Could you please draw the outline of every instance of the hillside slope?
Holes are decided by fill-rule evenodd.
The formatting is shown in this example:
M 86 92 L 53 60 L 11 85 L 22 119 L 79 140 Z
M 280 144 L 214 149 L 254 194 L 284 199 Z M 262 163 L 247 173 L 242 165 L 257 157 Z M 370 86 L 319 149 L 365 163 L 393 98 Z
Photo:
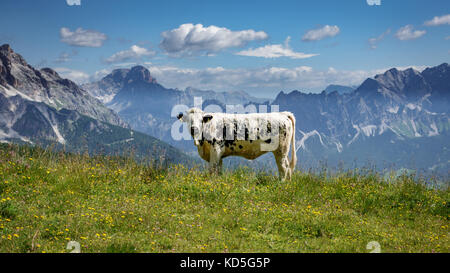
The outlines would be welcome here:
M 442 189 L 434 189 L 431 180 L 414 180 L 406 175 L 383 178 L 370 170 L 341 173 L 335 175 L 302 173 L 296 172 L 290 182 L 281 182 L 273 176 L 263 173 L 256 173 L 246 168 L 226 172 L 221 176 L 210 176 L 205 172 L 176 165 L 166 168 L 159 165 L 143 166 L 128 158 L 73 155 L 5 144 L 0 146 L 0 252 L 65 252 L 68 241 L 80 242 L 82 252 L 369 252 L 366 247 L 369 242 L 378 241 L 382 252 L 450 252 L 449 237 L 450 195 L 448 180 Z

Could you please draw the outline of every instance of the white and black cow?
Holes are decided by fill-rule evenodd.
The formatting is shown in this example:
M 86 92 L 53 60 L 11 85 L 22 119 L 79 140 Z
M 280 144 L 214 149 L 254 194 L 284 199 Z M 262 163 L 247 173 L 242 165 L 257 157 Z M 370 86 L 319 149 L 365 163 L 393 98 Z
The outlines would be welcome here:
M 281 179 L 290 179 L 296 165 L 295 140 L 295 118 L 293 114 L 289 112 L 259 113 L 243 114 L 210 113 L 206 113 L 197 108 L 191 108 L 185 114 L 181 113 L 176 117 L 186 123 L 196 146 L 201 157 L 210 163 L 211 171 L 216 172 L 220 172 L 222 167 L 222 158 L 229 156 L 239 156 L 252 160 L 268 152 L 273 152 L 278 167 L 279 173 Z M 292 147 L 291 161 L 288 157 L 291 145 Z

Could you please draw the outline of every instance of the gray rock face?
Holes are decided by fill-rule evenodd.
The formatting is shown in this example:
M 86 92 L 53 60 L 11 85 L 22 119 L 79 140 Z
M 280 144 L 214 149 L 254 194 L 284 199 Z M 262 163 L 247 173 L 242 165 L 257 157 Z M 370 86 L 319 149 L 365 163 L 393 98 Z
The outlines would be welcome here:
M 75 110 L 80 113 L 105 122 L 124 127 L 128 126 L 118 115 L 106 107 L 98 100 L 82 89 L 72 81 L 60 77 L 57 72 L 49 68 L 45 68 L 40 70 L 36 70 L 25 61 L 23 57 L 13 51 L 8 44 L 0 46 L 0 84 L 3 88 L 3 94 L 8 96 L 15 95 L 19 95 L 28 100 L 38 102 L 42 102 L 56 109 L 63 109 Z

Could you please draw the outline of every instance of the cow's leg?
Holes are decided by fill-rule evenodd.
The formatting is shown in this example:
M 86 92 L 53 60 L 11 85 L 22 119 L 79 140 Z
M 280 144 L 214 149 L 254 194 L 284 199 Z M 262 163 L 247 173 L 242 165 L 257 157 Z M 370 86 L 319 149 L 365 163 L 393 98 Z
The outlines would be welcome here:
M 283 158 L 283 165 L 286 171 L 286 177 L 289 181 L 291 179 L 292 173 L 292 169 L 290 168 L 290 164 L 289 159 L 287 153 Z
M 212 148 L 211 146 L 210 158 L 210 162 L 209 160 L 210 166 L 210 173 L 218 174 L 221 172 L 222 164 L 222 156 L 223 152 L 220 146 L 216 145 L 215 144 Z
M 221 175 L 222 173 L 223 159 L 221 158 L 218 165 L 218 174 Z
M 289 166 L 289 162 L 286 156 L 279 152 L 276 151 L 273 153 L 275 158 L 279 173 L 279 178 L 284 181 L 287 178 L 288 174 Z
M 279 141 L 279 145 L 277 149 L 273 152 L 276 160 L 279 172 L 280 178 L 282 180 L 289 179 L 291 178 L 292 170 L 290 167 L 290 163 L 288 158 L 290 145 L 290 143 L 288 140 L 287 142 L 285 138 L 280 138 Z

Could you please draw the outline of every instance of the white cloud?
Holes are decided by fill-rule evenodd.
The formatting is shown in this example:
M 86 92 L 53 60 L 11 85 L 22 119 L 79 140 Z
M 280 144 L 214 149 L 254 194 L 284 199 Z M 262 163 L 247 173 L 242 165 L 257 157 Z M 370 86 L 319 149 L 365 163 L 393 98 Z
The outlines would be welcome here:
M 76 5 L 78 6 L 81 5 L 81 0 L 66 0 L 67 5 L 71 6 Z
M 60 29 L 60 35 L 61 41 L 70 45 L 76 46 L 87 47 L 101 47 L 106 39 L 108 39 L 106 35 L 100 32 L 93 30 L 85 30 L 81 28 L 77 28 L 73 33 L 70 29 L 64 27 Z
M 308 66 L 302 66 L 290 68 L 280 67 L 264 67 L 249 69 L 244 68 L 230 69 L 219 67 L 200 69 L 184 68 L 180 68 L 172 66 L 149 66 L 151 74 L 162 84 L 168 87 L 183 89 L 190 86 L 197 88 L 208 90 L 225 91 L 236 90 L 255 91 L 252 93 L 263 91 L 267 93 L 273 93 L 282 90 L 288 91 L 296 89 L 307 91 L 318 91 L 323 90 L 328 84 L 358 85 L 362 83 L 366 78 L 371 77 L 378 73 L 384 72 L 386 70 L 370 70 L 372 71 L 358 70 L 350 71 L 338 70 L 331 67 L 325 70 L 315 70 Z
M 421 72 L 427 68 L 428 68 L 428 66 L 422 65 L 414 65 L 410 66 L 396 66 L 395 68 L 398 70 L 405 70 L 411 68 L 420 72 Z M 382 72 L 379 73 L 384 73 L 386 71 L 390 69 L 391 68 L 385 68 L 387 69 L 382 69 Z
M 288 57 L 294 59 L 300 59 L 309 58 L 320 54 L 307 54 L 300 52 L 295 52 L 291 49 L 289 45 L 290 37 L 287 37 L 284 45 L 280 44 L 267 45 L 265 46 L 253 49 L 253 48 L 246 50 L 241 51 L 236 53 L 236 55 L 247 56 L 260 57 L 267 58 L 271 58 Z
M 132 45 L 130 49 L 118 52 L 114 54 L 105 60 L 106 63 L 114 63 L 126 61 L 131 60 L 139 60 L 143 58 L 144 57 L 149 57 L 153 56 L 157 53 L 156 52 L 136 45 Z
M 382 40 L 383 40 L 386 35 L 390 34 L 390 29 L 387 30 L 377 37 L 371 38 L 368 41 L 371 49 L 376 49 L 378 45 L 378 43 Z
M 71 69 L 62 67 L 58 67 L 53 69 L 63 78 L 66 78 L 71 80 L 78 84 L 80 84 L 88 82 L 90 78 L 90 75 L 82 71 L 76 70 Z
M 168 66 L 154 65 L 150 64 L 145 66 L 150 70 L 152 77 L 156 78 L 158 82 L 168 88 L 177 88 L 183 90 L 188 87 L 192 87 L 205 90 L 226 91 L 232 91 L 243 90 L 252 93 L 253 95 L 265 97 L 272 97 L 282 90 L 286 91 L 299 90 L 306 92 L 319 92 L 323 90 L 330 84 L 336 84 L 348 86 L 360 85 L 366 79 L 385 72 L 393 67 L 368 70 L 339 70 L 332 67 L 322 70 L 317 70 L 307 66 L 301 66 L 289 68 L 285 67 L 275 67 L 239 68 L 231 69 L 218 66 L 201 69 L 193 68 L 182 68 L 174 66 Z M 90 81 L 98 80 L 108 74 L 117 67 L 115 66 L 95 72 L 90 78 Z M 422 72 L 427 66 L 420 66 L 413 66 L 395 67 L 400 70 L 404 70 L 411 67 Z M 130 63 L 127 67 L 135 65 Z
M 316 41 L 321 40 L 328 37 L 333 37 L 339 34 L 340 30 L 338 26 L 336 25 L 332 26 L 328 25 L 324 25 L 326 26 L 319 28 L 310 30 L 302 37 L 302 41 Z
M 168 53 L 176 56 L 202 54 L 212 54 L 228 48 L 245 46 L 248 42 L 256 40 L 263 40 L 268 38 L 268 36 L 265 32 L 252 30 L 232 31 L 226 28 L 218 27 L 213 25 L 205 27 L 201 24 L 194 25 L 189 23 L 181 25 L 177 28 L 169 31 L 166 31 L 161 34 L 163 39 L 159 46 Z
M 446 24 L 450 25 L 450 14 L 446 14 L 448 15 L 438 16 L 432 17 L 434 18 L 430 20 L 425 22 L 424 25 L 429 26 L 437 26 Z
M 424 30 L 414 30 L 413 26 L 411 25 L 407 25 L 405 26 L 400 28 L 395 35 L 399 40 L 409 40 L 416 39 L 426 34 L 426 31 Z

